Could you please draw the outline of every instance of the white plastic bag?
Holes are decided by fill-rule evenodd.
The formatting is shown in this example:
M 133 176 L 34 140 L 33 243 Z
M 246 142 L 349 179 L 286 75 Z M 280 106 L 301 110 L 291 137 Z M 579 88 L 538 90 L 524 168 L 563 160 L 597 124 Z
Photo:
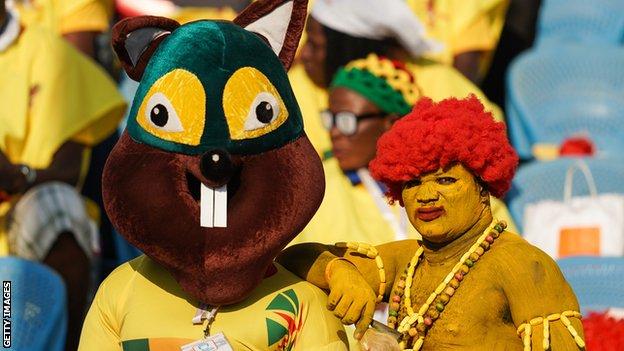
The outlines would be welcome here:
M 564 186 L 564 201 L 545 200 L 526 206 L 524 216 L 524 238 L 554 258 L 583 255 L 602 256 L 624 256 L 624 196 L 620 194 L 598 194 L 594 180 L 586 163 L 581 160 L 568 169 Z M 572 196 L 573 175 L 577 169 L 583 172 L 590 191 L 590 196 Z

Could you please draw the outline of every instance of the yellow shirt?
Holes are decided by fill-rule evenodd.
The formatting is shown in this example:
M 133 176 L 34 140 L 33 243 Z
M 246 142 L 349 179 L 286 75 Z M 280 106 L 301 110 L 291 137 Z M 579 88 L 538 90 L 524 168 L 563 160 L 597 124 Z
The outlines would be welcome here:
M 445 44 L 445 49 L 441 52 L 427 57 L 447 65 L 452 65 L 454 56 L 468 51 L 480 51 L 493 52 L 498 42 L 504 22 L 509 0 L 407 0 L 407 4 L 411 7 L 426 29 L 427 36 Z
M 79 351 L 163 351 L 180 350 L 180 346 L 203 338 L 204 324 L 193 325 L 192 318 L 196 315 L 198 303 L 182 291 L 178 284 L 164 268 L 145 256 L 141 256 L 117 268 L 101 285 L 84 322 Z M 319 289 L 295 276 L 278 265 L 276 274 L 264 279 L 245 301 L 240 304 L 220 307 L 210 328 L 211 334 L 223 333 L 234 350 L 347 350 L 344 330 L 339 320 L 326 310 L 326 295 Z
M 232 21 L 237 15 L 236 11 L 229 7 L 182 7 L 176 12 L 171 14 L 171 18 L 179 22 L 181 25 L 189 22 L 203 19 L 224 20 Z
M 63 143 L 72 140 L 87 146 L 93 146 L 114 132 L 124 112 L 126 105 L 121 95 L 117 92 L 115 84 L 99 66 L 56 35 L 36 26 L 25 28 L 13 44 L 0 53 L 0 106 L 6 106 L 10 108 L 0 109 L 0 149 L 14 164 L 26 164 L 34 168 L 47 168 L 54 154 Z M 6 202 L 0 205 L 0 255 L 8 253 L 8 249 L 3 231 L 4 214 L 9 210 L 10 204 Z
M 492 112 L 495 119 L 499 121 L 504 121 L 503 112 L 497 105 L 489 101 L 476 85 L 472 83 L 454 68 L 433 62 L 417 62 L 408 64 L 408 68 L 416 78 L 416 82 L 424 96 L 432 98 L 435 102 L 450 97 L 462 98 L 474 93 L 484 105 L 486 109 Z M 331 149 L 331 142 L 328 133 L 321 123 L 320 112 L 328 108 L 328 94 L 326 90 L 315 85 L 307 75 L 302 63 L 296 63 L 288 73 L 293 90 L 303 116 L 305 132 L 320 156 Z
M 288 76 L 303 117 L 304 123 L 304 129 L 312 144 L 320 155 L 322 156 L 324 152 L 331 149 L 331 144 L 327 130 L 323 127 L 320 116 L 320 112 L 328 108 L 328 95 L 326 89 L 321 88 L 314 84 L 305 71 L 303 64 L 299 63 L 295 63 L 288 73 Z
M 22 24 L 27 27 L 34 24 L 50 29 L 59 34 L 65 34 L 74 32 L 87 31 L 104 32 L 108 30 L 113 8 L 113 0 L 34 0 L 24 1 L 16 1 L 16 6 L 20 15 Z
M 335 158 L 324 161 L 324 169 L 326 177 L 326 187 L 325 196 L 319 209 L 309 224 L 293 241 L 291 245 L 304 242 L 319 242 L 327 244 L 343 241 L 365 242 L 375 245 L 402 239 L 420 239 L 420 236 L 406 218 L 402 219 L 401 213 L 405 210 L 397 204 L 389 207 L 397 222 L 404 227 L 408 237 L 398 238 L 389 222 L 383 216 L 374 199 L 363 184 L 359 184 L 354 186 L 341 170 Z M 508 224 L 508 231 L 517 232 L 515 225 L 505 205 L 501 200 L 491 197 L 491 206 L 494 218 L 505 220 Z

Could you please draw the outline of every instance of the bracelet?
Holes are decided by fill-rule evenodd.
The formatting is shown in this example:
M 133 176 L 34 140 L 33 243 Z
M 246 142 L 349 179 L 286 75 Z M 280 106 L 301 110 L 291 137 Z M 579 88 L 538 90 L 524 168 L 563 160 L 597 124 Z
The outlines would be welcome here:
M 371 259 L 374 259 L 379 272 L 380 284 L 378 290 L 377 303 L 381 302 L 385 294 L 386 284 L 386 276 L 383 261 L 376 248 L 371 245 L 366 243 L 346 242 L 338 242 L 334 245 L 339 248 L 345 248 L 353 250 Z
M 536 317 L 527 322 L 520 325 L 517 330 L 517 334 L 522 337 L 524 348 L 525 351 L 531 350 L 531 341 L 532 327 L 538 327 L 541 323 L 543 330 L 543 337 L 542 348 L 545 350 L 550 348 L 550 328 L 549 323 L 559 320 L 566 328 L 580 349 L 585 349 L 585 342 L 578 334 L 578 333 L 569 321 L 569 317 L 574 318 L 581 319 L 582 315 L 578 312 L 569 310 L 561 313 L 552 314 L 545 317 Z

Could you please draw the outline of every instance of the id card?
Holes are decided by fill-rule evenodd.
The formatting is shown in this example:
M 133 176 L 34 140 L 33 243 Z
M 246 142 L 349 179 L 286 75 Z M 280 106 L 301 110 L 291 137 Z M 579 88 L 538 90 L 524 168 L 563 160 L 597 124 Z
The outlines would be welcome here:
M 223 333 L 218 333 L 218 334 L 210 336 L 204 339 L 188 344 L 182 346 L 180 351 L 233 351 L 232 347 L 228 342 Z

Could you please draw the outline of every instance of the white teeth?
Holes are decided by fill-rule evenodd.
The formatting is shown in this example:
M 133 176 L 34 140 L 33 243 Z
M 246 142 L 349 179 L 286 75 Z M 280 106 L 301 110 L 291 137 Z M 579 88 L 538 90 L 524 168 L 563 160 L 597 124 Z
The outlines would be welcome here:
M 227 227 L 227 185 L 215 189 L 207 187 L 202 183 L 201 185 L 200 212 L 200 225 L 207 228 L 220 227 Z

